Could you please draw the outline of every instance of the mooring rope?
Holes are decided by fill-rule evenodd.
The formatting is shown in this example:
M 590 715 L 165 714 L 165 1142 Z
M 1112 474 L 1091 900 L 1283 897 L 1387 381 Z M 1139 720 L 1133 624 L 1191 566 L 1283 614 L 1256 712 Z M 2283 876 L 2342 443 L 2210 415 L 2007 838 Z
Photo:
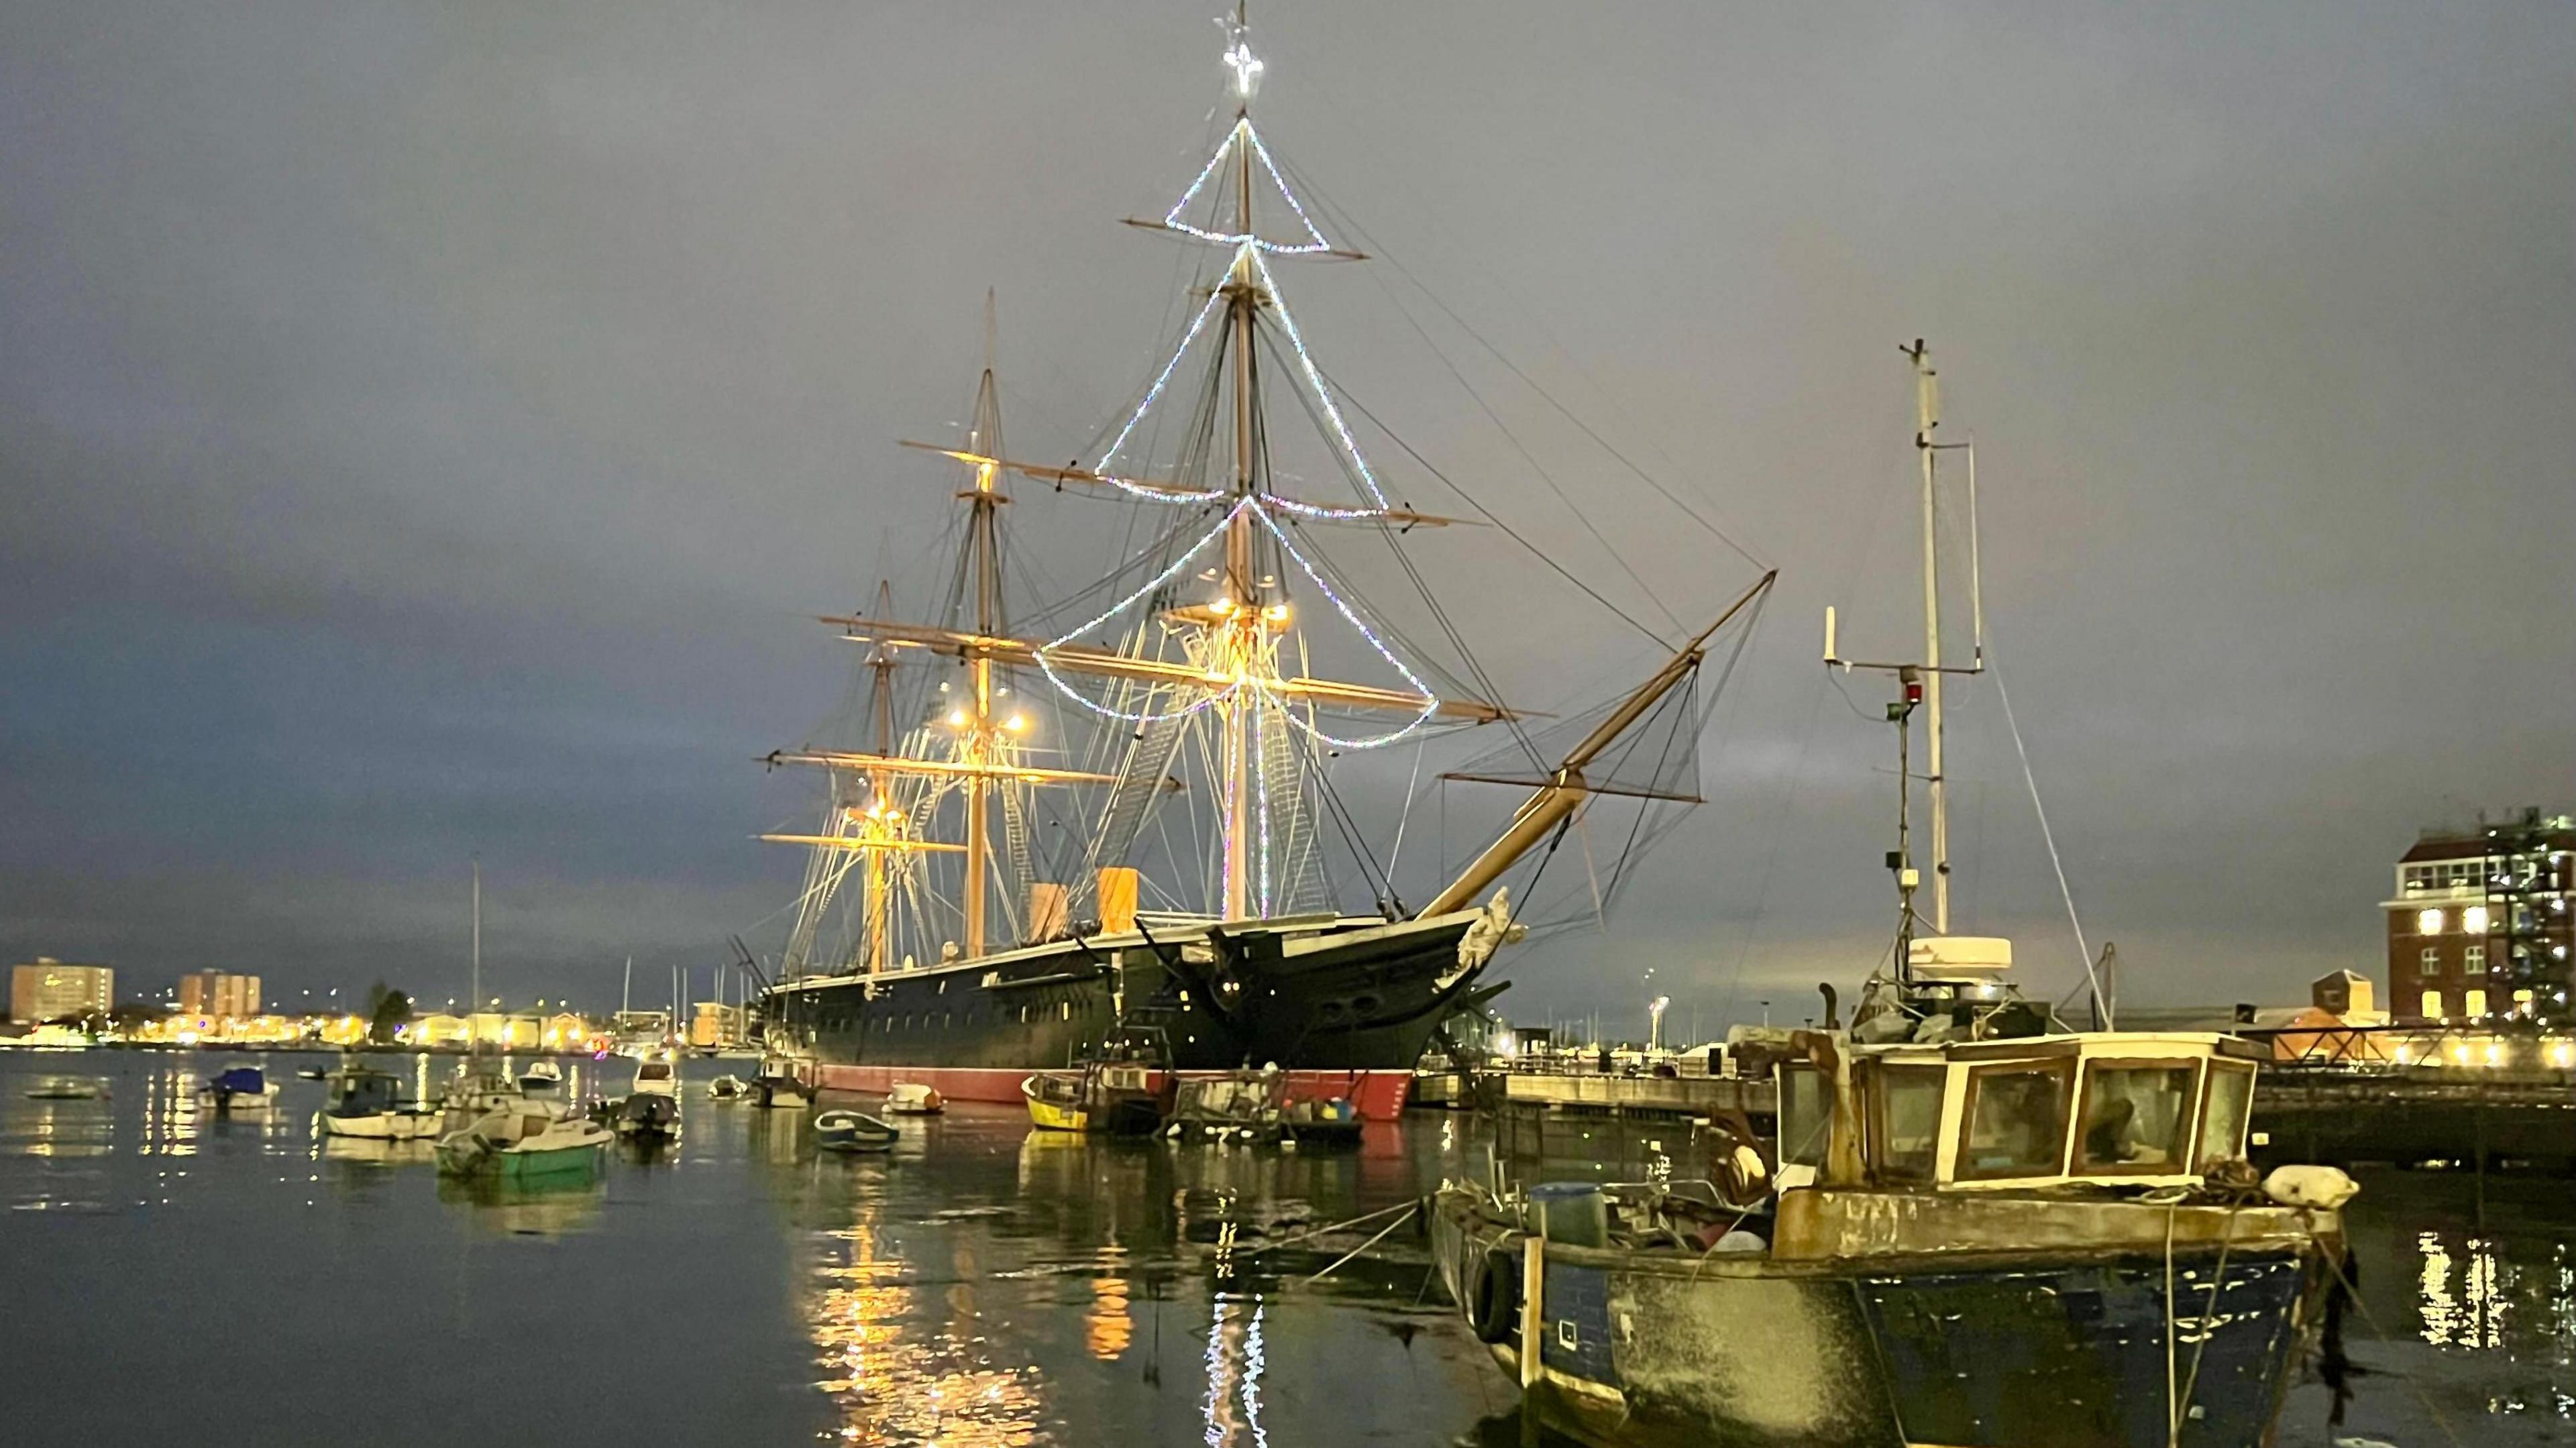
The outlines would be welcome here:
M 1365 1252 L 1405 1222 L 1418 1208 L 1419 1203 L 1406 1207 L 1404 1216 L 1399 1216 L 1366 1241 L 1309 1278 L 1304 1279 L 1305 1285 L 1310 1285 Z
M 1250 1257 L 1269 1251 L 1294 1245 L 1321 1236 L 1348 1229 L 1393 1213 L 1413 1211 L 1419 1204 L 1415 1202 L 1406 1202 L 1344 1221 L 1316 1228 L 1296 1236 L 1265 1244 L 1245 1256 Z

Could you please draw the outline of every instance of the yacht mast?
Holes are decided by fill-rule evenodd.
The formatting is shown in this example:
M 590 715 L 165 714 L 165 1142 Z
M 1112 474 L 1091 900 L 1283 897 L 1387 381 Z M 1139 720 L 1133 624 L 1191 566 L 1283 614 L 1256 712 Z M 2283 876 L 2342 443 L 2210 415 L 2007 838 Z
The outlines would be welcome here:
M 479 856 L 472 859 L 472 935 L 469 1014 L 469 1023 L 473 1014 L 483 1008 L 480 993 L 480 883 Z M 469 1024 L 469 1040 L 473 1034 Z

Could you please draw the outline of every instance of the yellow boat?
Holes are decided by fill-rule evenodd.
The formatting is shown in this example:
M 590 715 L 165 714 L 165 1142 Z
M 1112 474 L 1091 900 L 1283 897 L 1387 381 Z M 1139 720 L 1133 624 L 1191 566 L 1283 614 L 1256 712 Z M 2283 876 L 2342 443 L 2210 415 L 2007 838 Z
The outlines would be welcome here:
M 1085 1108 L 1081 1081 L 1077 1079 L 1050 1075 L 1033 1075 L 1022 1080 L 1021 1088 L 1033 1126 L 1045 1130 L 1079 1132 L 1088 1131 L 1088 1113 Z

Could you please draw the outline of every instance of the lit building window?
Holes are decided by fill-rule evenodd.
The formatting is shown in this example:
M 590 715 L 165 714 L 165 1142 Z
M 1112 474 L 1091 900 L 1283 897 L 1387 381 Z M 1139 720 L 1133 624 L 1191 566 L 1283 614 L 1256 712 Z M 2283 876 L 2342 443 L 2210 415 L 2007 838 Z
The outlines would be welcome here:
M 2444 912 L 2438 908 L 2430 908 L 2418 912 L 2418 933 L 2424 935 L 2437 935 L 2442 933 L 2444 925 Z
M 2472 935 L 2485 935 L 2488 929 L 2488 911 L 2484 905 L 2466 907 L 2462 917 L 2462 931 Z
M 2533 1014 L 2535 999 L 2535 992 L 2527 987 L 2513 991 L 2514 1014 L 2527 1017 Z
M 2471 987 L 2464 992 L 2464 1015 L 2473 1019 L 2485 1017 L 2487 1011 L 2487 1002 L 2485 989 Z
M 2440 1019 L 2443 1014 L 2443 994 L 2437 990 L 2427 990 L 2422 993 L 2421 1004 L 2421 1014 L 2429 1019 Z

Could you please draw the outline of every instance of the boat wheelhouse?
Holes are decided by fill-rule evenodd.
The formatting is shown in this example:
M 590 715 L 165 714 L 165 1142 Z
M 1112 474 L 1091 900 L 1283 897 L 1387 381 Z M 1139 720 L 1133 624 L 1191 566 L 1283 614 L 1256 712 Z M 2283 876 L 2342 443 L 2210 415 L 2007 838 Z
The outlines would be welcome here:
M 2094 1033 L 2048 1035 L 1933 1045 L 1845 1046 L 1837 1057 L 1849 1063 L 1842 1077 L 1813 1061 L 1784 1064 L 1778 1073 L 1781 1165 L 1821 1171 L 1839 1128 L 1856 1154 L 1857 1180 L 1879 1187 L 1918 1185 L 1965 1193 L 2028 1191 L 2060 1186 L 2107 1188 L 2199 1185 L 2209 1169 L 2242 1160 L 2260 1046 L 2237 1038 L 2206 1034 Z

